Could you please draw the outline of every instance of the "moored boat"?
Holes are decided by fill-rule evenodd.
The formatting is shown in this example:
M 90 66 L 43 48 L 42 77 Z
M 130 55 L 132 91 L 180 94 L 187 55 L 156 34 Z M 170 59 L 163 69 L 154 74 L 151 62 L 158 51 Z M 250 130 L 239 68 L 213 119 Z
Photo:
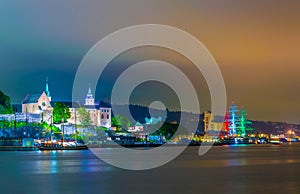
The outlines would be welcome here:
M 221 139 L 220 139 L 218 143 L 220 145 L 229 145 L 244 144 L 251 144 L 251 141 L 250 143 L 249 138 L 241 137 L 226 137 Z
M 88 146 L 84 144 L 67 144 L 63 143 L 65 144 L 51 143 L 42 143 L 40 147 L 38 148 L 41 150 L 84 150 L 88 149 Z

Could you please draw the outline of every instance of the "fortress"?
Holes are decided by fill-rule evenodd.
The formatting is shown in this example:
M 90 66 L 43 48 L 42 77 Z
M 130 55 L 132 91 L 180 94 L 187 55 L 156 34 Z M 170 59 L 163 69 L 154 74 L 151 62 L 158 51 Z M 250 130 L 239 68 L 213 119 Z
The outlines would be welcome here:
M 96 103 L 90 87 L 89 86 L 84 105 L 79 102 L 61 102 L 68 106 L 71 114 L 71 118 L 67 120 L 69 124 L 79 124 L 81 123 L 79 115 L 77 110 L 82 107 L 86 109 L 90 116 L 91 124 L 95 126 L 99 126 L 109 128 L 111 127 L 111 107 L 107 104 L 101 101 L 98 103 Z M 22 102 L 22 114 L 33 114 L 40 115 L 41 119 L 42 120 L 48 123 L 51 123 L 52 116 L 54 104 L 55 102 L 53 101 L 49 90 L 48 79 L 46 79 L 46 85 L 45 89 L 42 93 L 30 95 L 29 93 Z

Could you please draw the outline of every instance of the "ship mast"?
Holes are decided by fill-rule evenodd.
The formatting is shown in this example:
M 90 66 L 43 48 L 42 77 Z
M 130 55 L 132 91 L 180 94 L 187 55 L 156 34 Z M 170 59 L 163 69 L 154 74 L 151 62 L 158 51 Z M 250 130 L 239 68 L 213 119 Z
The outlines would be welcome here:
M 62 145 L 64 148 L 64 110 L 63 112 L 62 125 Z
M 245 136 L 245 134 L 246 136 L 248 131 L 252 131 L 252 128 L 248 127 L 248 126 L 252 124 L 252 122 L 246 119 L 246 117 L 247 113 L 243 107 L 242 106 L 240 117 L 240 123 L 239 121 L 240 128 L 239 135 Z
M 76 112 L 76 108 L 74 109 L 75 111 L 75 144 L 77 141 L 77 119 Z
M 234 103 L 233 101 L 229 111 L 227 112 L 231 113 L 230 116 L 230 120 L 229 118 L 230 124 L 229 129 L 230 129 L 229 131 L 229 135 L 234 136 L 236 136 L 238 133 L 238 125 L 237 125 L 239 121 L 238 115 L 236 114 L 240 111 L 237 108 L 237 107 Z

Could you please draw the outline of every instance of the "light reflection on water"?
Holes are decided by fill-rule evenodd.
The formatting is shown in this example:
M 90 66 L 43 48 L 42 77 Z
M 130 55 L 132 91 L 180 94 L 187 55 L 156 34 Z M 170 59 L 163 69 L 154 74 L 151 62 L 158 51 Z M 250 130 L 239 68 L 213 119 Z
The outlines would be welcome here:
M 17 154 L 21 154 L 25 160 L 20 160 L 14 161 L 19 168 L 18 172 L 21 174 L 52 174 L 65 173 L 96 172 L 107 171 L 111 170 L 111 167 L 92 155 L 91 153 L 82 151 L 58 151 L 52 150 L 54 151 L 39 151 L 28 153 L 30 152 L 20 152 Z
M 297 160 L 293 159 L 282 160 L 278 159 L 265 160 L 263 159 L 252 160 L 246 159 L 237 159 L 233 160 L 224 160 L 223 162 L 223 166 L 242 166 L 259 165 L 277 164 L 296 164 L 300 164 L 300 159 Z
M 36 193 L 40 194 L 45 193 L 101 193 L 199 193 L 199 191 L 206 193 L 259 193 L 263 192 L 268 193 L 300 193 L 300 170 L 300 145 L 291 145 L 276 146 L 269 145 L 241 146 L 223 146 L 213 147 L 205 156 L 198 156 L 198 147 L 190 147 L 174 161 L 160 168 L 146 171 L 129 171 L 115 168 L 105 163 L 92 154 L 89 150 L 79 151 L 48 151 L 26 152 L 0 152 L 0 193 Z M 110 149 L 104 149 L 105 153 L 110 154 Z
M 240 160 L 225 160 L 224 162 L 225 166 L 243 166 L 248 165 L 247 160 L 243 159 L 238 159 Z

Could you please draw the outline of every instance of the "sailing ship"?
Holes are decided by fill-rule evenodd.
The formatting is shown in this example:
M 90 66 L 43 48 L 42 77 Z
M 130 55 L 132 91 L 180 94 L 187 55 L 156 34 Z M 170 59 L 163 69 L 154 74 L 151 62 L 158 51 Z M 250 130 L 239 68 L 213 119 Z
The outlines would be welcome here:
M 76 112 L 75 114 L 75 140 L 73 141 L 65 141 L 64 136 L 65 136 L 64 131 L 64 118 L 63 116 L 62 123 L 62 140 L 58 141 L 53 141 L 52 136 L 52 130 L 51 131 L 50 141 L 42 142 L 39 148 L 39 149 L 44 151 L 47 150 L 84 150 L 88 149 L 88 146 L 86 144 L 77 142 L 77 135 L 76 116 Z M 53 116 L 51 116 L 51 130 L 52 128 L 53 122 Z

